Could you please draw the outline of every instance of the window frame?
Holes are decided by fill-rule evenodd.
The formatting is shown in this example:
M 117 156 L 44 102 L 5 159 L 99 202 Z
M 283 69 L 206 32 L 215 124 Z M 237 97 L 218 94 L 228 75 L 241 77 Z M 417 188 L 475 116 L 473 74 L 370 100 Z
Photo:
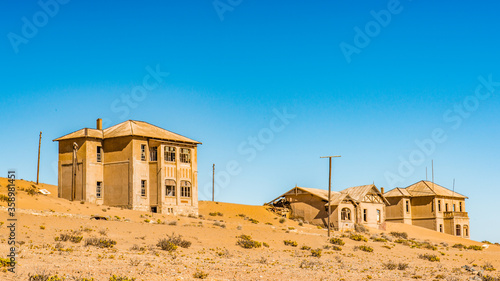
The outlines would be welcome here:
M 341 221 L 351 221 L 351 209 L 346 207 L 345 207 L 341 209 Z
M 180 148 L 180 162 L 186 164 L 190 164 L 191 162 L 191 149 L 187 148 Z M 186 152 L 188 153 L 185 153 Z
M 103 190 L 103 186 L 102 181 L 97 181 L 96 184 L 96 198 L 98 199 L 102 199 L 103 195 L 102 197 Z
M 150 162 L 154 162 L 157 161 L 158 157 L 158 147 L 150 146 L 149 149 L 150 156 L 149 159 Z
M 438 212 L 441 212 L 441 200 L 438 200 Z
M 462 226 L 459 224 L 458 223 L 455 227 L 455 232 L 456 236 L 461 236 L 461 230 Z
M 183 180 L 182 182 L 181 180 L 181 188 L 180 197 L 185 198 L 191 198 L 191 193 L 192 187 L 191 182 Z
M 147 197 L 147 180 L 141 180 L 141 189 L 140 191 L 141 197 Z
M 367 209 L 363 209 L 363 221 L 366 222 L 367 222 L 368 214 Z
M 103 153 L 102 146 L 97 146 L 96 151 L 96 160 L 98 163 L 102 163 Z
M 406 213 L 410 213 L 410 209 L 409 206 L 410 201 L 409 200 L 405 200 L 405 205 Z
M 175 163 L 176 161 L 176 147 L 172 146 L 164 146 L 164 161 L 166 162 L 170 162 Z
M 144 161 L 148 160 L 146 158 L 146 146 L 145 144 L 141 144 L 141 161 Z
M 176 184 L 175 180 L 170 179 L 166 179 L 165 182 L 165 197 L 176 197 Z M 168 192 L 169 188 L 172 188 L 171 192 Z M 170 193 L 171 195 L 168 194 Z M 172 184 L 173 182 L 173 186 Z
M 380 209 L 377 209 L 377 223 L 381 223 L 382 213 Z

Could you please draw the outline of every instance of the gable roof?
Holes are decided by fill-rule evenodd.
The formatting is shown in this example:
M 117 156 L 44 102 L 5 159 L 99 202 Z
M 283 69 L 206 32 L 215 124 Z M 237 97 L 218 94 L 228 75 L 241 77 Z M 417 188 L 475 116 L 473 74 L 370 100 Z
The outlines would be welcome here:
M 318 197 L 323 200 L 327 202 L 325 205 L 329 204 L 328 203 L 328 190 L 313 188 L 300 187 L 296 186 L 275 199 L 269 202 L 270 203 L 271 203 L 279 199 L 279 198 L 287 196 L 294 195 L 296 191 L 300 191 L 311 194 L 312 195 Z M 331 198 L 330 204 L 333 205 L 337 205 L 341 203 L 342 201 L 346 199 L 351 200 L 354 202 L 355 200 L 351 198 L 348 194 L 334 191 L 331 191 Z
M 391 190 L 385 193 L 384 192 L 384 197 L 411 197 L 410 193 L 405 189 L 403 188 L 395 188 Z
M 56 141 L 86 137 L 90 137 L 103 139 L 128 136 L 136 136 L 152 138 L 163 140 L 175 141 L 180 142 L 196 144 L 201 144 L 201 143 L 183 136 L 142 121 L 129 120 L 103 130 L 85 128 L 53 140 Z
M 387 205 L 389 205 L 389 203 L 387 200 L 382 194 L 376 187 L 374 184 L 358 186 L 348 188 L 341 191 L 339 192 L 347 194 L 352 198 L 358 202 L 361 202 L 364 198 L 370 191 L 374 191 L 374 193 L 380 196 Z
M 437 184 L 430 181 L 426 181 L 422 180 L 409 186 L 405 188 L 396 188 L 391 190 L 384 194 L 385 197 L 414 197 L 435 196 L 450 197 L 463 199 L 467 199 L 469 198 L 461 194 L 448 189 L 442 186 Z

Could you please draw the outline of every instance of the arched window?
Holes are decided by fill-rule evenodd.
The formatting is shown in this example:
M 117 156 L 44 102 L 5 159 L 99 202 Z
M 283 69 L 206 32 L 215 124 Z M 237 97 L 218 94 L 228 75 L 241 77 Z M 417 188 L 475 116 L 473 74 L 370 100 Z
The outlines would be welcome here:
M 456 236 L 461 236 L 461 225 L 457 224 L 456 227 Z
M 469 236 L 468 225 L 464 225 L 463 227 L 463 231 L 464 237 L 468 237 Z
M 181 197 L 191 197 L 191 183 L 188 181 L 181 181 Z
M 351 210 L 348 208 L 343 208 L 341 211 L 341 220 L 344 221 L 350 221 L 351 219 Z
M 170 179 L 166 179 L 165 182 L 165 196 L 174 197 L 176 196 L 176 184 L 174 180 Z

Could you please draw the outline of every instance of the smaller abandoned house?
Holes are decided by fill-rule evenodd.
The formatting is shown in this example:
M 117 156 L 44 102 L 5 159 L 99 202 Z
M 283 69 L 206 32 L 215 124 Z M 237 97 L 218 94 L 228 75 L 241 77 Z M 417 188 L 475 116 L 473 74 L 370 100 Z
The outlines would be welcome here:
M 465 238 L 470 238 L 469 218 L 465 208 L 465 200 L 467 197 L 430 181 L 420 181 L 405 188 L 396 188 L 389 191 L 383 195 L 392 204 L 387 207 L 387 216 L 386 220 L 390 222 L 397 222 L 414 225 Z
M 83 201 L 111 206 L 122 207 L 136 210 L 176 214 L 198 214 L 197 157 L 197 145 L 201 143 L 142 121 L 129 120 L 103 130 L 101 119 L 97 119 L 97 128 L 84 128 L 56 139 L 59 143 L 58 180 L 58 197 L 74 201 Z
M 385 208 L 388 203 L 374 184 L 348 188 L 339 192 L 332 191 L 330 201 L 331 208 L 328 214 L 328 191 L 322 189 L 299 187 L 295 187 L 268 203 L 274 206 L 284 206 L 290 210 L 290 218 L 295 219 L 301 219 L 312 224 L 328 226 L 328 215 L 330 216 L 330 224 L 335 230 L 352 229 L 355 224 L 359 224 L 375 228 L 385 229 Z

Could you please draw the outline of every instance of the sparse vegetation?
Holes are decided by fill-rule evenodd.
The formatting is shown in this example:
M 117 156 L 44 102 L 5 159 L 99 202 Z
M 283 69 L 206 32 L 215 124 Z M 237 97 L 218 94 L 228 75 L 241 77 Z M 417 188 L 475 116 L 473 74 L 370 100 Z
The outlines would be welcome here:
M 368 240 L 367 238 L 360 234 L 352 234 L 348 237 L 352 240 L 357 241 L 362 241 L 367 242 Z
M 312 247 L 308 246 L 305 245 L 301 247 L 301 250 L 311 250 L 311 248 Z
M 390 261 L 386 263 L 383 263 L 382 265 L 383 267 L 388 270 L 393 270 L 397 269 L 400 270 L 404 270 L 408 268 L 408 264 L 406 263 L 401 263 L 403 262 L 398 263 L 392 262 L 394 261 Z
M 176 250 L 179 247 L 185 248 L 189 248 L 190 247 L 192 243 L 190 241 L 183 239 L 181 235 L 175 235 L 175 233 L 170 234 L 172 235 L 167 235 L 167 238 L 161 238 L 156 245 L 158 247 L 162 249 L 163 250 L 171 252 Z
M 288 246 L 297 247 L 298 245 L 299 244 L 295 241 L 289 240 L 284 240 L 283 243 L 284 241 L 284 245 Z
M 334 245 L 338 245 L 340 246 L 345 245 L 345 242 L 340 238 L 331 238 L 329 241 L 330 243 Z
M 64 242 L 69 241 L 74 243 L 78 243 L 82 241 L 83 237 L 84 236 L 81 236 L 73 234 L 60 234 L 60 236 L 59 237 L 55 237 L 54 241 L 62 241 Z
M 355 224 L 354 227 L 355 231 L 361 233 L 369 233 L 369 231 L 364 225 L 360 224 Z
M 311 249 L 311 255 L 314 257 L 319 257 L 317 258 L 321 257 L 322 253 L 322 249 L 318 249 L 320 248 L 316 249 Z
M 279 221 L 279 223 L 283 223 L 287 220 L 284 218 L 280 218 Z
M 209 274 L 204 272 L 200 270 L 198 270 L 193 274 L 193 278 L 200 279 L 205 279 L 207 278 Z
M 247 235 L 241 235 L 236 237 L 239 238 L 236 244 L 242 247 L 247 249 L 256 248 L 260 248 L 262 245 L 262 243 L 254 240 L 252 240 L 251 236 Z
M 399 232 L 394 231 L 390 232 L 390 236 L 391 234 L 392 236 L 397 238 L 408 239 L 408 234 L 405 232 Z
M 487 262 L 481 267 L 486 271 L 494 271 L 496 270 L 493 265 L 489 262 Z
M 113 248 L 117 243 L 116 241 L 111 239 L 105 238 L 99 238 L 94 237 L 90 238 L 87 238 L 85 241 L 85 246 L 95 246 L 101 248 Z
M 109 279 L 109 281 L 134 281 L 137 279 L 133 278 L 132 278 L 124 276 L 120 276 L 112 275 Z
M 360 245 L 362 246 L 356 246 L 355 245 L 354 250 L 359 250 L 357 249 L 367 252 L 373 252 L 373 248 L 369 246 L 365 245 Z
M 433 262 L 437 261 L 438 263 L 440 260 L 441 259 L 437 256 L 433 254 L 429 254 L 425 253 L 427 254 L 421 254 L 418 256 L 419 258 Z

